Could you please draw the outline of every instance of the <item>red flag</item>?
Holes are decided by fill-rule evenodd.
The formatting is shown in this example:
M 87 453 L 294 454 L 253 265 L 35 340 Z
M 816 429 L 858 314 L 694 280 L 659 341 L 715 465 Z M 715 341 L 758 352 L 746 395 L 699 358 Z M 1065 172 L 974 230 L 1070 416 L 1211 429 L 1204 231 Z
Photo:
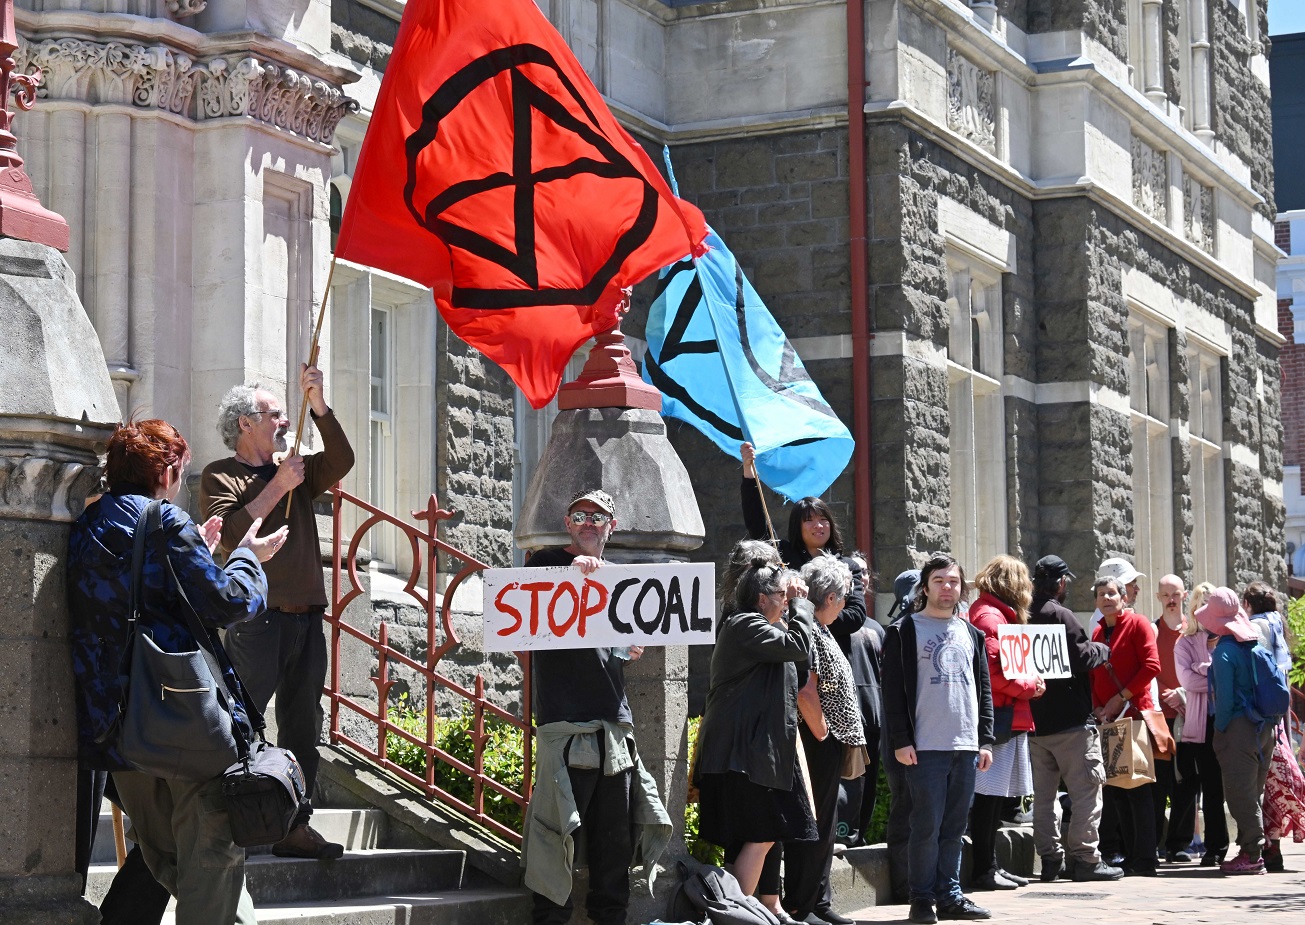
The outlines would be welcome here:
M 337 257 L 386 270 L 431 286 L 444 319 L 458 335 L 503 367 L 537 409 L 555 395 L 567 361 L 586 339 L 613 326 L 622 289 L 701 248 L 707 229 L 700 211 L 675 197 L 641 147 L 622 129 L 560 36 L 531 0 L 409 0 L 355 171 L 335 251 Z

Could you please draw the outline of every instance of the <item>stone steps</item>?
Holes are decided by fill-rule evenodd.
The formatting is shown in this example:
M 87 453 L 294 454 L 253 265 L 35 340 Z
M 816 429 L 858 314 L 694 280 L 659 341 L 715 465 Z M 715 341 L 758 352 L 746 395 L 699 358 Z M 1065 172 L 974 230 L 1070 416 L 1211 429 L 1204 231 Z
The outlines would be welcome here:
M 529 892 L 523 888 L 488 888 L 451 891 L 444 893 L 383 895 L 345 902 L 307 902 L 298 904 L 257 905 L 257 916 L 260 924 L 289 923 L 296 925 L 456 925 L 517 925 L 530 919 L 532 902 Z M 163 919 L 163 925 L 175 925 L 170 909 Z
M 388 846 L 388 816 L 378 809 L 325 809 L 315 809 L 311 825 L 329 841 L 343 844 L 348 851 Z M 91 859 L 93 864 L 116 864 L 111 812 L 107 800 L 100 817 Z M 270 845 L 247 850 L 248 857 L 270 854 Z M 124 817 L 124 829 L 129 825 L 128 820 Z M 131 841 L 127 840 L 127 849 L 131 849 Z
M 341 859 L 330 861 L 281 858 L 270 855 L 251 857 L 246 862 L 247 889 L 257 906 L 338 901 L 405 893 L 426 894 L 435 891 L 455 894 L 462 887 L 465 856 L 461 851 L 388 849 L 366 849 L 347 852 Z M 115 863 L 91 866 L 86 897 L 97 903 L 106 893 L 116 871 Z

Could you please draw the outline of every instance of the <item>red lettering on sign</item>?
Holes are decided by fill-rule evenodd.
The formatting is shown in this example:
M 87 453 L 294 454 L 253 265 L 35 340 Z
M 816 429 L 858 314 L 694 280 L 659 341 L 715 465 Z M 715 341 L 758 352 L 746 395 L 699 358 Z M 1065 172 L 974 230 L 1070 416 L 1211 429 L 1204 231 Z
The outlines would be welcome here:
M 548 604 L 548 625 L 554 636 L 561 637 L 579 620 L 581 611 L 580 597 L 574 585 L 569 582 L 563 582 L 557 586 Z M 559 623 L 556 616 L 556 609 L 559 599 L 565 595 L 570 597 L 572 611 L 570 616 L 565 623 Z
M 581 594 L 581 598 L 578 633 L 580 637 L 584 637 L 586 633 L 586 622 L 588 617 L 602 612 L 606 609 L 608 598 L 608 592 L 605 587 L 586 578 Z M 591 592 L 596 592 L 597 597 L 596 601 L 591 601 Z
M 554 586 L 553 582 L 540 581 L 521 584 L 521 590 L 531 593 L 531 599 L 529 629 L 529 633 L 532 637 L 538 634 L 540 605 L 539 600 L 541 593 L 552 590 Z
M 495 607 L 499 612 L 511 615 L 514 621 L 512 625 L 496 631 L 499 636 L 508 636 L 518 631 L 522 624 L 523 618 L 521 612 L 516 608 L 508 604 L 504 600 L 505 595 L 510 591 L 516 590 L 520 587 L 519 583 L 509 583 L 500 589 L 494 600 Z

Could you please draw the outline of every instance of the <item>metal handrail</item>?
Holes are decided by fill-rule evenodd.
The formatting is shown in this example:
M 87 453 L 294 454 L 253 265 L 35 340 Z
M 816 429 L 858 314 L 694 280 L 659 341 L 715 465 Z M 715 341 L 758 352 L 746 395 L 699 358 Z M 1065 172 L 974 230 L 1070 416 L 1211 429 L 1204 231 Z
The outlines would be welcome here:
M 330 702 L 330 743 L 344 746 L 513 843 L 521 844 L 522 834 L 486 814 L 484 804 L 486 789 L 520 805 L 524 817 L 531 793 L 534 730 L 531 721 L 531 669 L 529 655 L 523 655 L 522 718 L 487 700 L 483 675 L 477 674 L 474 691 L 458 684 L 439 671 L 441 659 L 462 644 L 452 623 L 452 602 L 455 590 L 467 577 L 490 566 L 438 539 L 438 525 L 455 514 L 439 507 L 434 493 L 429 497 L 426 509 L 411 514 L 422 526 L 405 522 L 337 486 L 332 488 L 332 577 L 331 606 L 325 618 L 330 628 L 331 668 L 325 692 Z M 414 658 L 390 646 L 388 622 L 382 621 L 375 636 L 340 619 L 348 606 L 365 592 L 359 579 L 357 557 L 363 537 L 378 524 L 397 528 L 407 538 L 412 554 L 412 563 L 403 591 L 425 610 L 427 635 L 424 661 Z M 523 778 L 520 791 L 484 773 L 487 715 L 522 731 Z M 470 766 L 436 745 L 436 690 L 447 691 L 471 705 L 473 762 Z M 425 686 L 425 736 L 418 736 L 389 721 L 390 662 L 404 666 L 419 675 Z M 378 665 L 371 679 L 377 694 L 375 710 L 341 691 L 341 642 L 346 636 L 374 650 Z M 425 751 L 425 777 L 420 777 L 389 758 L 387 746 L 391 734 Z M 473 801 L 468 804 L 435 783 L 436 763 L 442 763 L 472 779 Z M 374 748 L 350 736 L 341 730 L 341 711 L 349 711 L 376 725 L 376 740 Z M 434 592 L 439 552 L 461 564 L 438 604 Z M 343 517 L 346 504 L 363 512 L 363 522 L 346 538 Z M 427 579 L 424 590 L 421 585 L 423 574 Z

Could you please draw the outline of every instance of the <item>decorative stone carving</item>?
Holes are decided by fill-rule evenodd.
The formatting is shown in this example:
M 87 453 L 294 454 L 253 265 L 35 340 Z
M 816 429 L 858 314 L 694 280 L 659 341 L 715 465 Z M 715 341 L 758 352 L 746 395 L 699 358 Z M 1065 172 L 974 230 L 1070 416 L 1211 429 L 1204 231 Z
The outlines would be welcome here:
M 1131 139 L 1133 182 L 1133 202 L 1136 207 L 1158 222 L 1166 224 L 1168 217 L 1168 161 L 1167 154 L 1152 147 L 1134 134 Z
M 994 74 L 979 67 L 949 47 L 948 52 L 948 80 L 949 84 L 948 121 L 949 128 L 989 151 L 996 153 Z
M 177 19 L 187 18 L 202 12 L 207 6 L 207 0 L 167 0 L 167 10 Z
M 94 491 L 99 479 L 99 470 L 76 462 L 63 461 L 40 457 L 16 457 L 0 455 L 0 517 L 61 522 L 70 522 L 80 515 L 87 497 Z
M 1208 253 L 1214 254 L 1214 244 L 1213 187 L 1202 185 L 1194 176 L 1184 175 L 1184 229 L 1187 240 Z
M 328 145 L 339 122 L 347 113 L 358 110 L 358 102 L 347 97 L 339 87 L 276 63 L 249 56 L 219 56 L 198 63 L 183 52 L 161 45 L 148 46 L 117 42 L 100 43 L 73 39 L 51 39 L 31 43 L 20 37 L 20 47 L 14 54 L 19 72 L 42 69 L 46 82 L 39 92 L 41 98 L 85 100 L 94 103 L 115 103 L 160 110 L 200 121 L 242 115 Z

